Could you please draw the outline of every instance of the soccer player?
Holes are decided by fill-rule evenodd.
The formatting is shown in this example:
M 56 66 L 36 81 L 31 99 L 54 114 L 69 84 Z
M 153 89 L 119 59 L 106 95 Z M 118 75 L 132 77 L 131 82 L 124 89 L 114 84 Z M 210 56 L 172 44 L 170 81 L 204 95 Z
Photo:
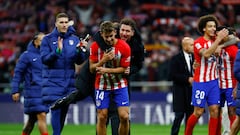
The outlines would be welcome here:
M 226 121 L 227 120 L 223 121 L 224 130 L 225 130 L 223 134 L 226 134 L 224 133 L 228 131 L 226 129 L 227 127 L 225 126 L 231 127 L 233 122 L 234 121 L 236 117 L 236 112 L 235 114 L 236 108 L 236 104 L 234 99 L 232 95 L 234 87 L 235 88 L 236 88 L 236 84 L 237 82 L 233 74 L 233 66 L 237 53 L 238 50 L 237 45 L 232 44 L 222 48 L 220 52 L 220 56 L 218 58 L 218 63 L 217 67 L 219 76 L 220 98 L 220 107 L 223 108 L 225 104 L 225 100 L 227 103 L 227 111 L 228 117 L 227 117 L 230 121 L 230 126 L 229 125 L 225 125 Z M 225 28 L 226 29 L 229 31 L 229 35 L 232 35 L 233 33 L 232 31 L 225 26 L 220 26 L 218 27 L 217 28 L 217 32 Z M 219 124 L 218 131 L 220 135 L 221 129 L 221 124 L 222 118 L 220 114 L 219 119 Z M 230 40 L 228 35 L 226 38 L 224 38 L 222 42 L 224 42 L 224 43 Z M 221 110 L 220 110 L 221 112 L 223 111 Z
M 129 45 L 124 41 L 115 37 L 117 33 L 113 23 L 109 21 L 104 21 L 100 26 L 100 33 L 105 43 L 112 47 L 107 51 L 103 51 L 96 42 L 93 42 L 90 48 L 90 70 L 92 73 L 96 72 L 95 88 L 96 92 L 95 92 L 97 112 L 97 135 L 106 135 L 106 125 L 108 114 L 108 109 L 110 102 L 110 94 L 114 94 L 113 100 L 116 104 L 120 121 L 119 128 L 119 135 L 128 135 L 129 129 L 129 102 L 128 87 L 128 83 L 127 79 L 124 75 L 125 71 L 130 65 L 130 61 L 131 51 Z
M 41 52 L 41 57 L 43 64 L 43 69 L 42 74 L 43 78 L 42 83 L 42 89 L 43 99 L 44 103 L 50 106 L 54 103 L 59 99 L 69 94 L 76 89 L 74 84 L 75 80 L 75 64 L 82 64 L 87 58 L 87 54 L 80 49 L 76 49 L 80 42 L 79 38 L 75 35 L 76 33 L 73 27 L 68 25 L 69 19 L 67 13 L 59 13 L 56 17 L 55 27 L 52 32 L 47 35 L 43 38 L 40 50 Z M 51 109 L 51 123 L 53 130 L 53 135 L 60 135 L 63 128 L 67 112 L 68 112 L 69 105 L 65 105 L 55 110 Z
M 37 121 L 39 130 L 41 135 L 48 135 L 48 131 L 46 121 L 46 113 L 48 112 L 48 108 L 44 103 L 43 105 L 41 92 L 42 92 L 41 84 L 42 80 L 42 62 L 40 56 L 40 49 L 39 49 L 42 40 L 45 35 L 42 33 L 37 33 L 34 38 L 28 45 L 27 51 L 24 52 L 20 57 L 14 71 L 14 75 L 11 83 L 12 89 L 12 98 L 15 102 L 19 101 L 20 96 L 20 92 L 21 92 L 19 88 L 21 83 L 24 82 L 24 88 L 23 92 L 24 100 L 24 113 L 28 115 L 28 119 L 23 129 L 22 134 L 23 135 L 30 135 L 33 129 L 36 122 Z
M 128 79 L 128 87 L 129 95 L 131 98 L 129 79 L 141 69 L 143 64 L 144 58 L 144 48 L 140 34 L 138 30 L 137 31 L 136 23 L 133 19 L 129 18 L 124 18 L 122 19 L 121 19 L 120 23 L 114 23 L 115 27 L 117 30 L 117 38 L 119 38 L 126 41 L 130 47 L 131 49 L 131 56 L 130 69 L 127 69 L 125 72 L 126 76 Z M 112 135 L 118 135 L 119 119 L 117 108 L 117 107 L 114 102 L 111 102 L 108 111 L 108 122 L 112 123 L 111 124 L 112 131 Z M 98 44 L 100 46 L 102 46 L 102 48 L 107 48 L 108 46 L 103 40 L 99 32 L 95 34 L 94 39 Z M 129 133 L 130 135 L 130 130 Z
M 223 29 L 216 34 L 216 29 L 218 25 L 218 21 L 216 17 L 212 15 L 206 15 L 199 18 L 198 25 L 198 31 L 203 35 L 194 41 L 194 57 L 196 62 L 201 64 L 195 68 L 194 75 L 194 79 L 192 93 L 192 103 L 194 107 L 194 112 L 189 118 L 187 122 L 187 126 L 185 131 L 185 135 L 192 135 L 194 127 L 204 112 L 204 108 L 206 103 L 208 104 L 208 108 L 210 116 L 209 123 L 209 135 L 217 135 L 218 120 L 219 114 L 220 92 L 219 88 L 217 71 L 216 67 L 217 63 L 217 56 L 215 56 L 215 52 L 224 37 L 228 36 L 228 29 Z

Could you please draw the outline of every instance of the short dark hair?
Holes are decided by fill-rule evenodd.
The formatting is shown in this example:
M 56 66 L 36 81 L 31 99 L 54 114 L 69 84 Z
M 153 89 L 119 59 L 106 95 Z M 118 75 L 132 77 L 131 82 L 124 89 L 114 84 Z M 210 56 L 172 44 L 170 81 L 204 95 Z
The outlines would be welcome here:
M 34 40 L 38 39 L 39 35 L 44 35 L 44 33 L 42 32 L 36 32 L 33 37 L 33 41 L 36 41 Z
M 228 30 L 229 34 L 229 35 L 233 34 L 233 31 L 229 28 L 231 27 L 223 26 L 218 26 L 216 30 L 217 31 L 219 31 L 225 28 L 226 29 Z
M 56 20 L 59 18 L 69 18 L 69 16 L 65 13 L 58 13 L 56 16 Z
M 134 31 L 136 30 L 136 23 L 133 19 L 129 18 L 124 18 L 120 21 L 120 25 L 123 24 L 131 26 Z
M 230 32 L 232 32 L 232 34 L 236 34 L 236 29 L 233 27 L 227 27 Z
M 206 16 L 202 16 L 199 18 L 198 25 L 197 29 L 198 27 L 198 33 L 199 31 L 202 35 L 204 32 L 203 30 L 206 26 L 207 22 L 212 21 L 214 21 L 216 25 L 217 28 L 219 24 L 219 23 L 218 19 L 213 15 L 204 15 Z
M 101 23 L 100 26 L 100 32 L 103 33 L 109 34 L 110 33 L 115 30 L 116 30 L 114 24 L 110 21 L 105 21 Z

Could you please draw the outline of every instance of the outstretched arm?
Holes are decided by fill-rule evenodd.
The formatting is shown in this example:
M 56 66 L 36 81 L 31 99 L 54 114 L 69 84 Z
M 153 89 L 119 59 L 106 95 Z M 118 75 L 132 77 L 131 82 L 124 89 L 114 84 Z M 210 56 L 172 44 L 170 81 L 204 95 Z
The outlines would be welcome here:
M 232 35 L 230 35 L 229 38 L 230 38 L 227 42 L 223 43 L 223 46 L 226 47 L 230 45 L 232 45 L 236 44 L 240 41 L 239 38 Z

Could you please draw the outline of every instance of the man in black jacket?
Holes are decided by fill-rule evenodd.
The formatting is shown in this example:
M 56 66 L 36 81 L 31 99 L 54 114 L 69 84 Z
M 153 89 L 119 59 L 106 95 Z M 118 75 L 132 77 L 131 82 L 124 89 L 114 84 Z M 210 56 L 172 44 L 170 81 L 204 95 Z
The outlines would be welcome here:
M 175 113 L 175 117 L 171 130 L 171 135 L 178 135 L 181 123 L 185 115 L 185 124 L 186 124 L 188 117 L 192 114 L 193 110 L 193 106 L 191 104 L 192 89 L 193 75 L 193 67 L 192 69 L 193 63 L 193 47 L 194 41 L 192 38 L 188 37 L 184 37 L 182 40 L 181 47 L 182 45 L 182 50 L 176 55 L 171 59 L 170 66 L 170 72 L 169 79 L 174 82 L 173 83 L 172 91 L 173 95 L 173 110 Z

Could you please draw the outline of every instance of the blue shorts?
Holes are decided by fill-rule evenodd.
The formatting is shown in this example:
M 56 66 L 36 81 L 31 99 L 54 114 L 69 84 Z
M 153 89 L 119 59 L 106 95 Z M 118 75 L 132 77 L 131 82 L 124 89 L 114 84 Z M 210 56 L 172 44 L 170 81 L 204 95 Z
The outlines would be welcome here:
M 223 107 L 224 107 L 225 100 L 226 102 L 227 100 L 227 106 L 236 106 L 236 102 L 233 98 L 232 91 L 233 93 L 233 88 L 228 88 L 226 89 L 220 89 L 220 106 Z
M 129 106 L 130 103 L 129 102 L 128 88 L 127 87 L 123 88 L 114 90 L 96 90 L 95 94 L 96 100 L 95 98 L 96 102 L 96 108 L 99 109 L 105 109 L 109 107 L 110 101 L 110 94 L 113 94 L 113 100 L 115 103 L 117 107 L 124 106 Z
M 207 106 L 215 105 L 219 105 L 220 103 L 220 91 L 219 87 L 218 80 L 212 80 L 214 81 L 204 82 L 193 82 L 192 95 L 192 105 L 195 106 L 202 108 L 204 108 L 206 103 L 209 105 Z

